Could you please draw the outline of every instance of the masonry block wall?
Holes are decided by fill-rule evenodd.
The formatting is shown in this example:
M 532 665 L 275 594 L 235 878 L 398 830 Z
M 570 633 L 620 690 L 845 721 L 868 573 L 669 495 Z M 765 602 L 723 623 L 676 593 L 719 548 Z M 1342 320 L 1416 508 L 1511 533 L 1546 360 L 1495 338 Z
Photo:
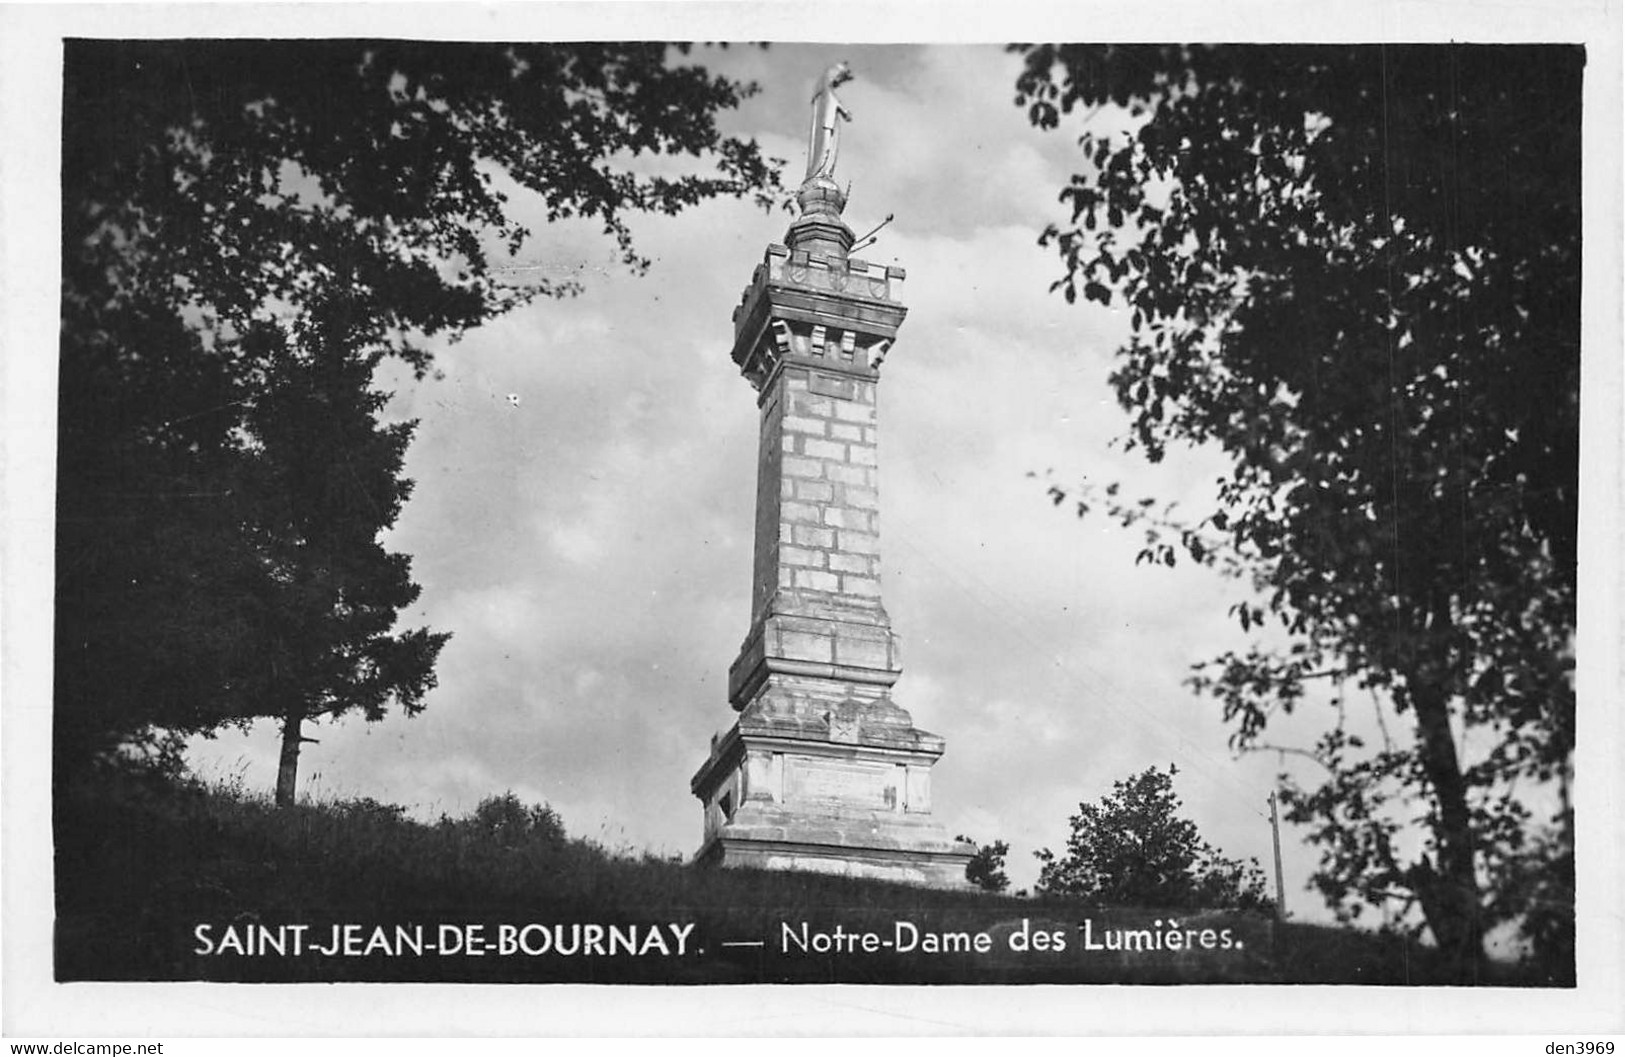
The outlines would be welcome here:
M 793 370 L 784 375 L 778 401 L 782 458 L 779 589 L 829 594 L 848 607 L 869 599 L 880 605 L 875 383 L 847 378 L 836 378 L 814 371 Z
M 784 607 L 812 612 L 824 608 L 863 622 L 882 623 L 879 558 L 876 387 L 873 381 L 836 377 L 816 370 L 786 368 L 763 400 L 758 494 L 757 548 L 752 618 L 757 621 L 767 614 L 777 596 Z

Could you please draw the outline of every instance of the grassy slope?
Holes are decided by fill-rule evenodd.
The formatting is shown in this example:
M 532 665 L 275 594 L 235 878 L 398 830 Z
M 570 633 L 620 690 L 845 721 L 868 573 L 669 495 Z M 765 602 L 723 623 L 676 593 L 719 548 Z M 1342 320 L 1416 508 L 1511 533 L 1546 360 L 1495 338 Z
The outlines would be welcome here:
M 1261 982 L 1434 983 L 1444 979 L 1431 951 L 1392 936 L 1250 920 L 1248 935 L 1259 938 L 1242 957 L 1012 956 L 1005 939 L 1026 918 L 1033 927 L 1073 928 L 1082 916 L 1114 913 L 1061 902 L 1024 900 L 970 891 L 944 892 L 865 880 L 799 874 L 696 870 L 670 861 L 617 857 L 587 842 L 491 831 L 466 820 L 423 826 L 366 800 L 277 810 L 260 798 L 125 779 L 73 789 L 57 805 L 57 978 L 64 980 L 428 980 L 432 981 L 702 983 L 738 982 L 961 983 L 1112 982 L 1118 983 Z M 194 925 L 310 923 L 323 934 L 332 922 L 375 925 L 530 922 L 695 923 L 694 944 L 707 952 L 682 958 L 211 957 L 195 955 Z M 926 957 L 889 953 L 785 956 L 778 953 L 781 923 L 809 922 L 814 930 L 873 930 L 889 937 L 899 919 L 928 930 L 988 931 L 999 940 L 992 954 Z M 719 940 L 770 938 L 769 948 L 722 950 Z M 1509 969 L 1485 983 L 1533 984 Z

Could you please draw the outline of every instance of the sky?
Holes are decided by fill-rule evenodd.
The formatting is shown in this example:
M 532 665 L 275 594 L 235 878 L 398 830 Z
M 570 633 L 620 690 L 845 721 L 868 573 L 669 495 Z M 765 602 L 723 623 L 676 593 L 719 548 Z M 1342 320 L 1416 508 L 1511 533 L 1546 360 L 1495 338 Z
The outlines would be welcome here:
M 1216 708 L 1181 685 L 1192 663 L 1247 641 L 1225 614 L 1242 588 L 1205 570 L 1134 565 L 1140 534 L 1053 506 L 1044 475 L 1068 485 L 1086 476 L 1202 510 L 1223 463 L 1206 452 L 1180 453 L 1158 468 L 1109 446 L 1127 425 L 1105 381 L 1126 325 L 1121 313 L 1049 293 L 1061 265 L 1036 239 L 1047 222 L 1067 219 L 1055 196 L 1078 168 L 1077 126 L 1040 133 L 1011 101 L 1019 60 L 996 46 L 781 46 L 698 50 L 693 60 L 762 87 L 724 126 L 757 139 L 795 183 L 804 164 L 808 102 L 817 74 L 839 58 L 855 70 L 837 177 L 852 188 L 846 218 L 859 235 L 893 215 L 863 258 L 904 267 L 907 318 L 880 382 L 883 594 L 905 657 L 895 699 L 948 744 L 934 777 L 935 812 L 950 832 L 1010 843 L 1009 871 L 1018 889 L 1037 877 L 1036 848 L 1062 848 L 1076 807 L 1145 768 L 1177 766 L 1176 789 L 1203 835 L 1230 856 L 1272 862 L 1267 800 L 1278 763 L 1274 753 L 1235 758 Z M 423 596 L 402 621 L 452 633 L 422 715 L 314 726 L 301 760 L 300 793 L 401 802 L 422 818 L 462 814 L 503 791 L 559 810 L 571 832 L 626 851 L 691 856 L 700 844 L 701 807 L 688 790 L 713 733 L 732 724 L 725 675 L 748 628 L 757 430 L 755 394 L 730 360 L 731 313 L 768 243 L 782 241 L 791 214 L 718 201 L 673 217 L 635 220 L 637 248 L 654 262 L 643 276 L 626 271 L 596 229 L 531 223 L 537 238 L 507 266 L 515 283 L 534 273 L 579 276 L 585 292 L 512 312 L 438 352 L 438 379 L 387 378 L 391 415 L 420 422 L 405 468 L 417 489 L 387 542 L 410 556 Z M 193 752 L 197 771 L 263 791 L 274 783 L 279 733 L 267 722 L 249 736 L 223 735 Z M 1325 916 L 1303 888 L 1316 856 L 1289 827 L 1282 835 L 1288 906 L 1303 916 Z M 535 208 L 516 192 L 516 213 Z
M 1241 587 L 1202 569 L 1135 567 L 1138 534 L 1052 506 L 1044 479 L 1109 481 L 1204 512 L 1223 462 L 1210 453 L 1173 451 L 1161 466 L 1110 446 L 1127 425 L 1105 381 L 1127 324 L 1116 312 L 1049 293 L 1061 263 L 1036 241 L 1045 224 L 1067 220 L 1056 194 L 1078 168 L 1079 115 L 1055 133 L 1032 130 L 1013 101 L 1016 60 L 995 47 L 805 45 L 697 50 L 693 60 L 763 86 L 723 127 L 755 138 L 799 176 L 813 78 L 837 58 L 854 68 L 837 178 L 852 185 L 846 218 L 859 235 L 894 215 L 864 258 L 905 267 L 908 317 L 883 369 L 879 395 L 883 596 L 904 653 L 895 699 L 948 744 L 933 781 L 934 811 L 950 832 L 1008 842 L 1015 887 L 1033 883 L 1035 848 L 1062 848 L 1076 807 L 1147 767 L 1178 766 L 1175 788 L 1203 835 L 1227 854 L 1271 864 L 1267 796 L 1281 762 L 1273 753 L 1234 757 L 1217 708 L 1182 685 L 1191 664 L 1247 642 L 1225 613 Z M 630 276 L 597 231 L 542 224 L 531 203 L 514 200 L 537 234 L 511 273 L 579 276 L 581 296 L 531 305 L 437 350 L 438 378 L 387 377 L 391 414 L 420 422 L 406 467 L 417 486 L 388 542 L 411 557 L 423 594 L 403 623 L 452 633 L 422 715 L 316 726 L 301 760 L 300 792 L 403 803 L 420 819 L 462 814 L 502 791 L 555 807 L 571 833 L 629 851 L 691 856 L 700 843 L 701 811 L 687 784 L 732 713 L 725 675 L 748 629 L 756 439 L 755 394 L 730 361 L 731 314 L 767 244 L 781 241 L 791 216 L 724 201 L 631 225 L 649 272 Z M 1580 817 L 1585 900 L 1618 889 L 1619 716 L 1620 455 L 1618 119 L 1620 79 L 1619 11 L 1581 2 L 1430 3 L 1216 5 L 1191 1 L 1116 7 L 1033 5 L 939 5 L 925 21 L 908 5 L 593 5 L 585 37 L 1242 40 L 1588 40 L 1587 351 L 1583 424 Z M 9 140 L 0 156 L 5 519 L 3 644 L 8 998 L 50 963 L 50 835 L 43 769 L 49 754 L 49 620 L 54 363 L 17 350 L 55 347 L 56 37 L 76 35 L 288 35 L 295 25 L 276 7 L 123 5 L 0 10 L 0 108 Z M 1604 965 L 1577 993 L 1534 998 L 1342 991 L 1332 1005 L 1270 999 L 1267 1017 L 1239 1022 L 1230 990 L 1179 998 L 1180 1024 L 1306 1032 L 1431 1026 L 1510 1031 L 1617 1023 L 1617 915 L 1581 935 L 1582 954 Z M 298 33 L 542 39 L 585 24 L 558 5 L 504 10 L 426 5 L 303 8 Z M 1078 1008 L 1016 1002 L 981 1030 L 1141 1032 L 1176 1023 L 1159 999 L 1114 990 L 1079 1028 Z M 196 746 L 200 773 L 270 793 L 278 741 L 270 726 Z M 151 996 L 65 995 L 34 989 L 30 1001 L 63 1024 L 148 1022 Z M 939 994 L 938 1020 L 901 1022 L 849 1001 L 814 1009 L 848 1029 L 888 1032 L 963 1022 L 964 992 Z M 1286 907 L 1304 920 L 1329 916 L 1305 886 L 1319 853 L 1282 822 Z M 356 1011 L 347 991 L 298 994 L 298 1029 L 347 1033 Z M 709 1033 L 723 1020 L 685 1020 L 683 1010 L 719 1009 L 689 992 L 659 1022 Z M 1314 712 L 1271 739 L 1305 746 L 1320 729 Z M 230 1004 L 216 989 L 185 1004 L 188 1020 Z M 753 1024 L 777 1024 L 779 996 L 756 993 Z M 590 1032 L 611 997 L 600 994 L 571 1022 Z M 550 1032 L 569 1019 L 565 1001 L 538 1006 Z M 492 1009 L 477 989 L 461 989 L 452 1010 Z

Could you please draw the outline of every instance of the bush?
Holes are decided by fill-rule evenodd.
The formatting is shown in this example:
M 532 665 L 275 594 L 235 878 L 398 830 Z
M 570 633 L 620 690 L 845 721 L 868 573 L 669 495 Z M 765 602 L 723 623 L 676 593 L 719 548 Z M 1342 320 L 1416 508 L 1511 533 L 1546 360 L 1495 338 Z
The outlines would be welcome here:
M 511 845 L 533 842 L 556 846 L 565 843 L 566 837 L 562 818 L 547 804 L 525 805 L 511 790 L 501 795 L 488 797 L 481 801 L 469 819 L 475 828 L 494 837 L 500 844 Z
M 966 867 L 966 879 L 982 890 L 996 893 L 1005 891 L 1011 883 L 1004 869 L 1009 847 L 1005 841 L 997 841 L 983 846 L 972 838 L 961 835 L 955 839 L 977 846 L 977 851 Z

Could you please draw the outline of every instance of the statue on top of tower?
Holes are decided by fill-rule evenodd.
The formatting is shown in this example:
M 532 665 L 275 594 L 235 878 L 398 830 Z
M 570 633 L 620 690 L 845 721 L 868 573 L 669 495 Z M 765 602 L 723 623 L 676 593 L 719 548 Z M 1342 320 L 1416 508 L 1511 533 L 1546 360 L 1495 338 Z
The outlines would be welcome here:
M 836 88 L 852 79 L 853 75 L 847 63 L 842 61 L 828 68 L 824 73 L 812 98 L 812 120 L 809 134 L 807 170 L 804 183 L 820 178 L 832 178 L 838 155 L 840 120 L 852 120 L 851 113 L 834 93 Z

